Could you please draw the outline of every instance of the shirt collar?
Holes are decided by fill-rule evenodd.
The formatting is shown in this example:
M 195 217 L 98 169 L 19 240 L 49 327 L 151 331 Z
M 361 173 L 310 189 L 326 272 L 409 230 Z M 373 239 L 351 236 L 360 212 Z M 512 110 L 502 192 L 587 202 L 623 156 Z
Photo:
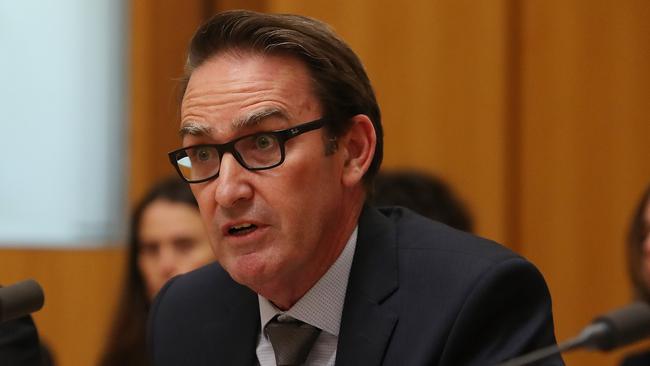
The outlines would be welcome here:
M 283 312 L 273 305 L 270 301 L 258 294 L 260 316 L 262 329 L 276 314 L 284 314 L 316 327 L 335 336 L 339 335 L 340 324 L 349 275 L 356 246 L 358 225 L 352 233 L 340 255 L 328 270 L 306 294 L 287 311 Z

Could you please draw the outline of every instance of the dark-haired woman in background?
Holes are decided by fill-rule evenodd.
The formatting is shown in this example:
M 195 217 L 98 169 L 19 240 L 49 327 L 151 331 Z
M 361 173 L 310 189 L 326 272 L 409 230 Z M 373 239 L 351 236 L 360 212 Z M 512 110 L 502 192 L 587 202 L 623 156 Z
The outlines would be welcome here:
M 627 242 L 628 264 L 629 271 L 636 299 L 650 303 L 650 186 L 648 186 L 641 198 L 635 211 L 628 235 Z M 624 366 L 645 366 L 650 365 L 650 351 L 643 352 L 631 355 L 625 358 L 622 364 Z
M 375 206 L 403 206 L 429 218 L 463 231 L 472 232 L 473 225 L 471 216 L 463 204 L 444 181 L 434 176 L 414 170 L 397 170 L 393 171 L 381 171 L 375 179 L 373 195 L 371 201 Z
M 136 206 L 131 218 L 128 248 L 128 258 L 127 271 L 118 308 L 99 366 L 144 366 L 150 364 L 146 348 L 146 323 L 150 305 L 155 295 L 167 280 L 173 276 L 187 272 L 213 261 L 214 257 L 198 209 L 198 205 L 188 185 L 178 178 L 173 177 L 156 184 Z

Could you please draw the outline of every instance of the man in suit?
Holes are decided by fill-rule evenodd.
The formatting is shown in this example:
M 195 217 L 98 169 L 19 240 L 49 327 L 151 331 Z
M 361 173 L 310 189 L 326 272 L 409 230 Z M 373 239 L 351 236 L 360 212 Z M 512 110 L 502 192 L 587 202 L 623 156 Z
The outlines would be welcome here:
M 197 31 L 190 45 L 181 108 L 182 148 L 170 153 L 171 162 L 193 190 L 219 263 L 175 278 L 161 290 L 151 312 L 149 339 L 155 365 L 449 365 L 490 365 L 555 342 L 549 294 L 543 279 L 532 264 L 497 244 L 455 230 L 400 208 L 379 211 L 365 204 L 382 159 L 382 132 L 379 109 L 371 85 L 356 54 L 324 24 L 306 17 L 237 11 L 216 15 Z M 548 361 L 546 365 L 562 365 L 560 357 Z

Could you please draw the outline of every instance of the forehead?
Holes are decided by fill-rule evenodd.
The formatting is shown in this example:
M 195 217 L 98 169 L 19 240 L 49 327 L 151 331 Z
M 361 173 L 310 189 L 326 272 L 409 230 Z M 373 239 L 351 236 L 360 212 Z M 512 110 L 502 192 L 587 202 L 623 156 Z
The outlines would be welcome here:
M 288 55 L 270 55 L 248 52 L 228 52 L 214 56 L 195 69 L 189 80 L 181 108 L 181 126 L 203 126 L 209 129 L 234 127 L 249 115 L 263 116 L 265 111 L 273 111 L 272 115 L 282 115 L 288 120 L 302 120 L 305 114 L 320 113 L 320 105 L 313 92 L 312 81 L 307 68 L 302 61 Z
M 157 199 L 147 206 L 142 213 L 142 223 L 139 228 L 142 234 L 153 232 L 166 231 L 176 231 L 180 229 L 186 229 L 194 227 L 200 227 L 202 225 L 199 212 L 197 208 L 189 204 L 181 202 L 174 202 L 163 199 Z

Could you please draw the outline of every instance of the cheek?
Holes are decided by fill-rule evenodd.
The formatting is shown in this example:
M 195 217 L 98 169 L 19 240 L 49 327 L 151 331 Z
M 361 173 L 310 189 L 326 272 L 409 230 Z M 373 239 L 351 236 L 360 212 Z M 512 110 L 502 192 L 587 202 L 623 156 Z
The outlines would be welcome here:
M 214 190 L 212 187 L 211 182 L 200 184 L 195 184 L 191 185 L 191 190 L 197 201 L 199 206 L 199 211 L 204 222 L 214 211 L 215 202 L 214 195 Z
M 150 271 L 149 269 L 151 265 L 150 266 L 150 261 L 145 258 L 142 255 L 138 260 L 138 268 L 145 280 L 148 280 Z
M 319 237 L 326 231 L 330 230 L 330 223 L 335 222 L 340 213 L 342 192 L 334 169 L 325 169 L 330 167 L 322 163 L 321 168 L 310 167 L 293 176 L 296 178 L 290 183 L 280 189 L 286 189 L 285 194 L 275 196 L 275 202 L 284 206 L 288 215 L 284 223 L 290 228 L 290 235 L 300 235 L 299 240 L 318 241 L 313 237 Z

